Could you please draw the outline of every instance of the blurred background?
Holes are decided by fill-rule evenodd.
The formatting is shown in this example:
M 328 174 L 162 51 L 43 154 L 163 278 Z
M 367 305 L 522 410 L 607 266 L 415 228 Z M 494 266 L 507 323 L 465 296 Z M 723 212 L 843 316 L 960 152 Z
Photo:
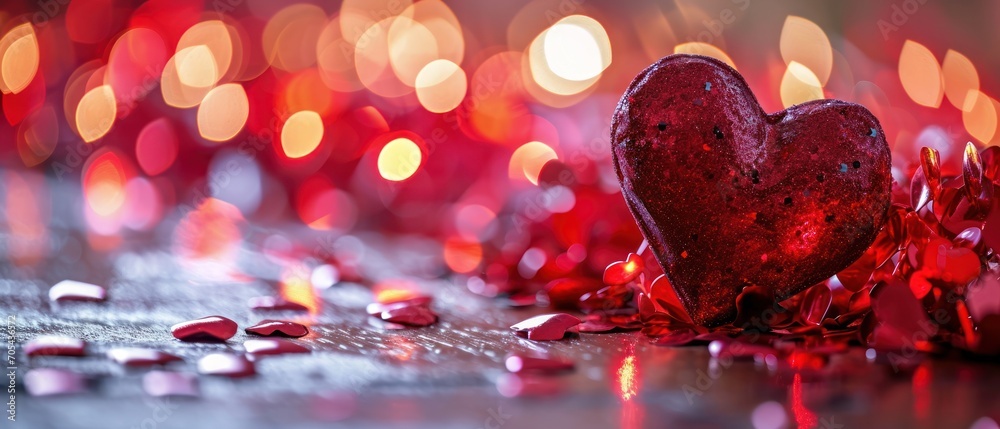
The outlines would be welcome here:
M 960 172 L 962 148 L 969 140 L 981 148 L 998 142 L 997 71 L 1000 3 L 923 0 L 810 2 L 745 0 L 671 1 L 516 0 L 499 2 L 458 2 L 393 0 L 297 1 L 243 0 L 11 0 L 0 6 L 0 80 L 4 121 L 0 121 L 0 224 L 6 238 L 0 247 L 17 278 L 37 275 L 49 260 L 72 264 L 119 249 L 168 244 L 177 254 L 226 261 L 247 242 L 269 252 L 338 261 L 339 274 L 349 275 L 359 234 L 430 237 L 418 261 L 431 276 L 452 272 L 484 275 L 469 288 L 495 295 L 512 279 L 528 280 L 547 268 L 554 279 L 586 260 L 582 271 L 597 273 L 642 242 L 620 196 L 610 160 L 609 119 L 622 91 L 639 71 L 663 56 L 684 51 L 721 58 L 744 75 L 767 112 L 816 98 L 837 98 L 862 103 L 880 119 L 893 150 L 894 177 L 906 187 L 923 145 L 939 150 L 945 175 Z

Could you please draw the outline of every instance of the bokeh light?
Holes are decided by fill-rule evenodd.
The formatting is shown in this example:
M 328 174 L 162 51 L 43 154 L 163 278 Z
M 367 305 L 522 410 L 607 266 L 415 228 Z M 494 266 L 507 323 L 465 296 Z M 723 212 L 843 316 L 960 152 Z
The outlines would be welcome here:
M 465 72 L 456 64 L 448 60 L 440 59 L 426 64 L 417 75 L 415 80 L 416 94 L 422 106 L 430 112 L 439 113 L 444 113 L 452 110 L 459 106 L 466 94 L 467 84 Z
M 807 67 L 792 60 L 788 65 L 781 81 L 780 88 L 782 105 L 787 108 L 793 105 L 823 98 L 823 94 L 822 85 L 818 77 Z
M 22 161 L 26 167 L 32 167 L 45 161 L 54 151 L 58 143 L 60 125 L 54 109 L 50 106 L 45 106 L 27 117 L 19 126 L 16 137 L 18 152 Z
M 164 118 L 159 118 L 147 124 L 140 132 L 136 139 L 136 146 L 135 151 L 138 164 L 147 175 L 153 176 L 163 173 L 173 164 L 177 157 L 179 144 L 176 132 L 168 119 Z
M 306 156 L 313 152 L 320 144 L 323 138 L 324 128 L 321 117 L 316 112 L 310 111 L 301 111 L 293 114 L 287 119 L 282 128 L 281 135 L 281 145 L 285 155 L 291 158 L 301 158 Z
M 558 158 L 556 151 L 552 148 L 544 143 L 536 141 L 532 141 L 524 144 L 515 150 L 512 155 L 510 160 L 508 172 L 511 179 L 524 179 L 535 185 L 538 185 L 538 176 L 545 164 L 550 161 Z
M 5 94 L 18 93 L 24 90 L 35 76 L 38 70 L 40 57 L 38 41 L 34 29 L 30 23 L 24 23 L 13 28 L 0 39 L 0 89 Z
M 75 119 L 76 127 L 82 139 L 86 142 L 92 142 L 104 136 L 111 128 L 117 115 L 117 105 L 113 89 L 108 85 L 101 85 L 89 91 L 82 97 L 76 110 Z
M 941 67 L 931 51 L 925 46 L 908 39 L 903 45 L 899 60 L 898 73 L 903 87 L 909 97 L 916 103 L 923 106 L 936 108 L 940 106 L 944 93 Z
M 105 151 L 101 153 L 97 153 L 84 171 L 83 182 L 84 195 L 87 207 L 99 216 L 108 217 L 120 211 L 124 206 L 126 199 L 126 192 L 125 188 L 128 178 L 122 162 L 118 154 L 113 151 Z
M 391 181 L 402 181 L 408 179 L 417 171 L 421 164 L 422 158 L 421 148 L 414 142 L 408 138 L 401 137 L 388 142 L 381 150 L 377 159 L 377 167 L 380 175 L 385 179 Z
M 186 31 L 181 37 L 177 45 L 175 57 L 175 65 L 180 82 L 184 85 L 197 88 L 210 88 L 220 81 L 223 76 L 231 73 L 230 69 L 233 62 L 233 42 L 230 31 L 226 24 L 219 20 L 211 20 L 197 23 Z
M 992 141 L 996 134 L 998 123 L 998 115 L 1000 115 L 1000 104 L 993 98 L 977 90 L 973 90 L 966 96 L 962 114 L 963 123 L 966 130 L 972 137 L 982 143 L 988 143 Z
M 246 123 L 249 113 L 249 101 L 243 86 L 234 82 L 216 87 L 209 92 L 199 106 L 197 116 L 198 133 L 207 140 L 219 142 L 231 139 L 238 134 Z
M 557 22 L 545 32 L 543 44 L 544 54 L 547 66 L 555 74 L 564 79 L 575 81 L 584 81 L 599 76 L 611 63 L 611 48 L 607 33 L 599 22 L 589 17 L 578 15 L 574 15 L 563 19 Z
M 262 46 L 267 59 L 271 66 L 280 70 L 291 72 L 297 71 L 315 64 L 317 52 L 312 47 L 316 46 L 321 33 L 327 25 L 327 15 L 319 6 L 308 4 L 293 4 L 282 9 L 269 20 L 264 28 L 262 38 Z
M 531 42 L 527 53 L 530 76 L 534 83 L 549 93 L 564 96 L 579 94 L 595 84 L 603 72 L 611 63 L 611 45 L 606 31 L 595 19 L 586 16 L 574 15 L 562 19 L 542 32 Z M 540 95 L 540 101 L 552 103 L 544 95 Z
M 974 64 L 965 55 L 953 50 L 948 50 L 946 53 L 942 62 L 942 70 L 945 94 L 950 103 L 955 107 L 964 110 L 967 108 L 966 101 L 970 94 L 975 94 L 979 89 L 980 80 Z
M 783 59 L 787 65 L 796 62 L 804 66 L 813 72 L 817 78 L 821 87 L 826 85 L 833 67 L 833 51 L 829 39 L 823 30 L 815 23 L 807 19 L 796 16 L 788 16 L 781 31 L 780 42 L 780 51 Z
M 483 257 L 481 245 L 477 242 L 458 239 L 449 239 L 444 242 L 443 257 L 445 262 L 451 270 L 457 273 L 469 273 L 474 271 L 479 267 Z

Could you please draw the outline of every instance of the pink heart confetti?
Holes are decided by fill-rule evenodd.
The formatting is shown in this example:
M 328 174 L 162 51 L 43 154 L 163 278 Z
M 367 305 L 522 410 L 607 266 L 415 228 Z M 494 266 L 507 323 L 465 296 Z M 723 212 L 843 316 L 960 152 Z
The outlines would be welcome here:
M 603 275 L 603 280 L 606 285 L 619 285 L 628 283 L 636 279 L 642 272 L 644 268 L 644 262 L 640 256 L 634 253 L 630 253 L 627 257 L 625 261 L 620 261 L 614 262 L 607 266 Z
M 419 327 L 428 326 L 437 322 L 438 318 L 437 314 L 427 307 L 422 305 L 408 305 L 406 306 L 388 308 L 380 314 L 380 318 L 387 322 L 414 327 Z
M 236 334 L 238 327 L 236 323 L 230 319 L 220 316 L 208 316 L 203 318 L 197 319 L 176 324 L 171 327 L 172 334 L 176 338 L 183 341 L 194 342 L 222 342 L 227 340 Z
M 264 336 L 283 336 L 295 338 L 302 337 L 309 333 L 308 328 L 304 325 L 294 322 L 279 320 L 272 320 L 268 319 L 245 329 L 246 334 L 250 334 Z

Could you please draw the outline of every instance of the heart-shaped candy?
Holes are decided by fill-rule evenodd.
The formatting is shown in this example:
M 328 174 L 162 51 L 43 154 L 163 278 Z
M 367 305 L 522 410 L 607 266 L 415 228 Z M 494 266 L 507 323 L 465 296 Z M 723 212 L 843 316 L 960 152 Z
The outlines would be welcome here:
M 755 285 L 772 289 L 778 300 L 795 294 L 847 267 L 868 248 L 885 220 L 890 203 L 891 165 L 889 148 L 878 120 L 862 106 L 837 100 L 819 100 L 800 104 L 770 115 L 764 112 L 743 78 L 732 68 L 712 58 L 690 55 L 674 55 L 663 58 L 639 74 L 627 89 L 615 110 L 612 126 L 613 156 L 625 199 L 658 260 L 694 322 L 710 326 L 731 323 L 736 315 L 736 298 L 745 286 Z

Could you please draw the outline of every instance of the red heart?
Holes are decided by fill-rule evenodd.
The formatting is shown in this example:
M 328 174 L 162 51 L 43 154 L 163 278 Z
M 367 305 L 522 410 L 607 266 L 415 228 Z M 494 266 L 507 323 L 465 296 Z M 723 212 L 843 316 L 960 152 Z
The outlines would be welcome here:
M 878 120 L 862 106 L 837 100 L 822 100 L 803 103 L 771 115 L 765 114 L 744 80 L 735 70 L 715 59 L 690 54 L 667 56 L 637 75 L 616 107 L 612 127 L 613 156 L 625 199 L 658 260 L 694 322 L 712 326 L 734 321 L 736 297 L 745 286 L 756 285 L 772 289 L 779 301 L 829 277 L 856 261 L 874 240 L 887 215 L 890 202 L 890 152 Z

